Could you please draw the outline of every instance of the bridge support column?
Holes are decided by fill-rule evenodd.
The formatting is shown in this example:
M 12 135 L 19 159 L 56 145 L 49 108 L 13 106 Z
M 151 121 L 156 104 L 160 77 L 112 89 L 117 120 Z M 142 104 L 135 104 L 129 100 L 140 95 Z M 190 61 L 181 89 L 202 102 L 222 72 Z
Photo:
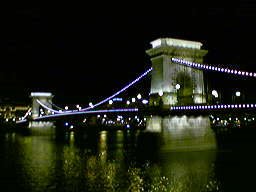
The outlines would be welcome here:
M 163 144 L 161 148 L 162 150 L 175 151 L 196 151 L 201 150 L 216 149 L 216 140 L 215 135 L 210 125 L 210 120 L 208 116 L 183 116 L 169 116 L 163 117 L 157 116 L 153 116 L 147 120 L 147 124 L 146 129 L 147 132 L 160 133 L 162 137 Z
M 40 116 L 40 103 L 39 105 L 38 101 L 42 103 L 47 106 L 47 107 L 52 108 L 52 100 L 53 96 L 52 93 L 48 92 L 32 92 L 30 96 L 32 99 L 32 118 L 36 118 Z M 45 112 L 46 114 L 50 113 L 47 109 Z
M 151 42 L 152 48 L 146 51 L 151 58 L 152 65 L 153 69 L 151 79 L 150 102 L 150 106 L 159 106 L 164 108 L 168 108 L 172 105 L 184 105 L 199 104 L 206 103 L 206 99 L 204 86 L 204 82 L 203 71 L 172 62 L 171 58 L 179 58 L 194 62 L 202 63 L 203 59 L 207 52 L 207 50 L 201 50 L 202 43 L 194 41 L 190 41 L 178 39 L 168 38 L 162 38 Z
M 40 117 L 40 115 L 46 115 L 52 113 L 46 109 L 44 109 L 40 106 L 39 102 L 46 106 L 50 108 L 52 108 L 52 100 L 53 96 L 52 93 L 48 92 L 32 92 L 30 96 L 31 99 L 32 97 L 32 111 L 31 109 L 32 115 L 32 119 L 34 119 L 38 117 Z M 29 128 L 31 128 L 32 134 L 47 135 L 52 135 L 53 131 L 52 128 L 54 124 L 52 123 L 54 122 L 44 121 L 33 121 L 33 120 L 29 122 Z M 42 131 L 41 127 L 45 127 L 44 128 Z

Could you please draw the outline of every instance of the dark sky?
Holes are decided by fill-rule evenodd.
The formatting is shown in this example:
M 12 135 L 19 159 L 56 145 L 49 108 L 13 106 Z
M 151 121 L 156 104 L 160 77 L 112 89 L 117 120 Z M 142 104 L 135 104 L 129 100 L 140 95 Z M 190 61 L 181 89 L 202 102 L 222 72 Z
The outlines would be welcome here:
M 158 1 L 149 6 L 136 4 L 128 5 L 123 3 L 114 5 L 98 3 L 89 5 L 61 4 L 54 6 L 48 6 L 38 5 L 33 7 L 9 6 L 1 7 L 1 26 L 0 41 L 1 55 L 0 59 L 1 67 L 0 74 L 1 98 L 21 99 L 27 98 L 31 91 L 53 91 L 57 103 L 70 102 L 70 103 L 81 102 L 95 96 L 96 98 L 107 96 L 117 90 L 130 81 L 150 66 L 150 61 L 145 52 L 150 46 L 150 41 L 162 37 L 168 37 L 199 41 L 204 44 L 203 48 L 210 50 L 204 62 L 215 64 L 231 66 L 251 71 L 256 71 L 255 59 L 256 31 L 256 3 L 248 1 L 237 2 L 232 5 L 225 5 L 217 2 L 204 4 L 199 3 L 187 4 L 183 2 L 175 4 L 171 2 L 167 3 Z M 208 77 L 216 78 L 215 82 L 223 82 L 222 77 L 215 74 Z M 227 83 L 220 86 L 231 86 L 227 77 Z

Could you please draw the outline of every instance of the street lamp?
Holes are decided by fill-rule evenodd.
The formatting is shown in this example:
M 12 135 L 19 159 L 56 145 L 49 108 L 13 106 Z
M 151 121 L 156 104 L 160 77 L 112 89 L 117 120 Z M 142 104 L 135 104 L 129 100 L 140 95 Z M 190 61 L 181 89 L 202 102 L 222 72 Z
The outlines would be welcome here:
M 180 84 L 177 83 L 175 86 L 177 97 L 176 95 L 177 100 L 177 104 L 182 104 L 179 102 L 181 102 L 180 98 L 181 100 L 180 96 L 180 92 L 179 89 L 181 88 Z
M 216 90 L 212 90 L 212 95 L 216 98 L 218 98 L 218 92 Z
M 236 91 L 235 94 L 235 102 L 237 103 L 241 102 L 241 92 L 240 91 Z
M 176 84 L 175 86 L 176 90 L 179 90 L 180 88 L 180 84 Z
M 242 96 L 241 95 L 241 92 L 240 91 L 236 91 L 235 95 L 238 97 Z
M 215 103 L 213 104 L 218 103 L 219 94 L 218 93 L 216 90 L 212 90 L 212 92 L 211 93 L 213 97 L 212 98 L 212 102 Z
M 93 102 L 90 102 L 89 105 L 92 109 L 94 106 L 92 103 Z
M 141 93 L 140 95 L 139 93 L 137 96 L 138 99 L 141 99 L 142 97 Z
M 232 99 L 234 103 L 242 102 L 241 101 L 241 96 L 242 96 L 240 91 L 236 91 L 233 96 L 233 93 L 232 95 Z

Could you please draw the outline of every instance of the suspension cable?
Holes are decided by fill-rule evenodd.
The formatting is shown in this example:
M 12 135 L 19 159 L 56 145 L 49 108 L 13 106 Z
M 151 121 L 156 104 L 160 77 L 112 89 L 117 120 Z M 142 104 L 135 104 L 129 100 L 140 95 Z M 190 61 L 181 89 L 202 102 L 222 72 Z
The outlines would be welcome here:
M 57 113 L 63 113 L 61 110 L 61 112 L 48 107 L 49 106 L 47 106 L 41 102 L 37 99 L 36 101 L 44 108 L 52 112 Z
M 177 63 L 194 68 L 205 70 L 215 71 L 224 73 L 233 74 L 239 76 L 256 77 L 256 73 L 254 72 L 242 71 L 234 69 L 218 67 L 210 65 L 200 64 L 202 63 L 197 63 L 189 61 L 182 59 L 176 58 L 172 58 L 171 61 Z
M 151 66 L 151 68 L 147 70 L 134 80 L 128 84 L 120 90 L 118 91 L 112 95 L 97 103 L 92 106 L 85 108 L 80 109 L 79 111 L 86 111 L 94 108 L 102 104 L 107 102 L 116 96 L 123 92 L 136 83 L 144 77 L 150 72 L 154 69 Z M 73 110 L 73 112 L 77 111 L 79 110 Z

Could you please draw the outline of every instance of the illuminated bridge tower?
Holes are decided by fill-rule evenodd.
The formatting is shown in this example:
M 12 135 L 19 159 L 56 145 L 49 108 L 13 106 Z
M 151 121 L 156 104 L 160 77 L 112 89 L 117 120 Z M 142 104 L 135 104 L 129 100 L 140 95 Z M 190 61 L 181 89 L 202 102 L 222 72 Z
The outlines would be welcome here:
M 203 70 L 196 69 L 180 64 L 172 62 L 172 58 L 178 58 L 194 62 L 202 63 L 207 51 L 201 49 L 202 43 L 198 42 L 169 38 L 161 38 L 151 42 L 152 48 L 146 51 L 151 58 L 152 66 L 153 68 L 151 81 L 150 104 L 152 106 L 160 107 L 160 109 L 169 109 L 170 106 L 177 105 L 194 105 L 206 103 L 206 98 L 204 86 Z M 187 115 L 184 111 L 183 115 L 177 115 L 173 114 L 169 116 L 154 115 L 147 119 L 146 131 L 160 133 L 163 140 L 162 150 L 168 150 L 181 151 L 206 150 L 216 148 L 216 142 L 215 135 L 210 126 L 210 120 L 208 115 Z
M 207 52 L 207 50 L 201 49 L 202 43 L 194 41 L 183 40 L 170 38 L 161 38 L 151 42 L 152 48 L 145 52 L 151 57 L 152 66 L 153 68 L 151 81 L 150 100 L 150 106 L 156 106 L 163 105 L 164 108 L 168 108 L 172 105 L 184 105 L 199 104 L 206 103 L 206 98 L 204 86 L 204 82 L 203 71 L 172 62 L 171 58 L 179 58 L 194 62 L 202 63 L 203 59 Z
M 52 108 L 52 100 L 53 96 L 52 93 L 48 92 L 32 92 L 30 96 L 32 99 L 32 118 L 36 118 L 40 116 L 40 107 L 41 109 L 39 102 L 40 102 L 50 108 Z M 46 114 L 48 114 L 48 110 L 46 110 Z

